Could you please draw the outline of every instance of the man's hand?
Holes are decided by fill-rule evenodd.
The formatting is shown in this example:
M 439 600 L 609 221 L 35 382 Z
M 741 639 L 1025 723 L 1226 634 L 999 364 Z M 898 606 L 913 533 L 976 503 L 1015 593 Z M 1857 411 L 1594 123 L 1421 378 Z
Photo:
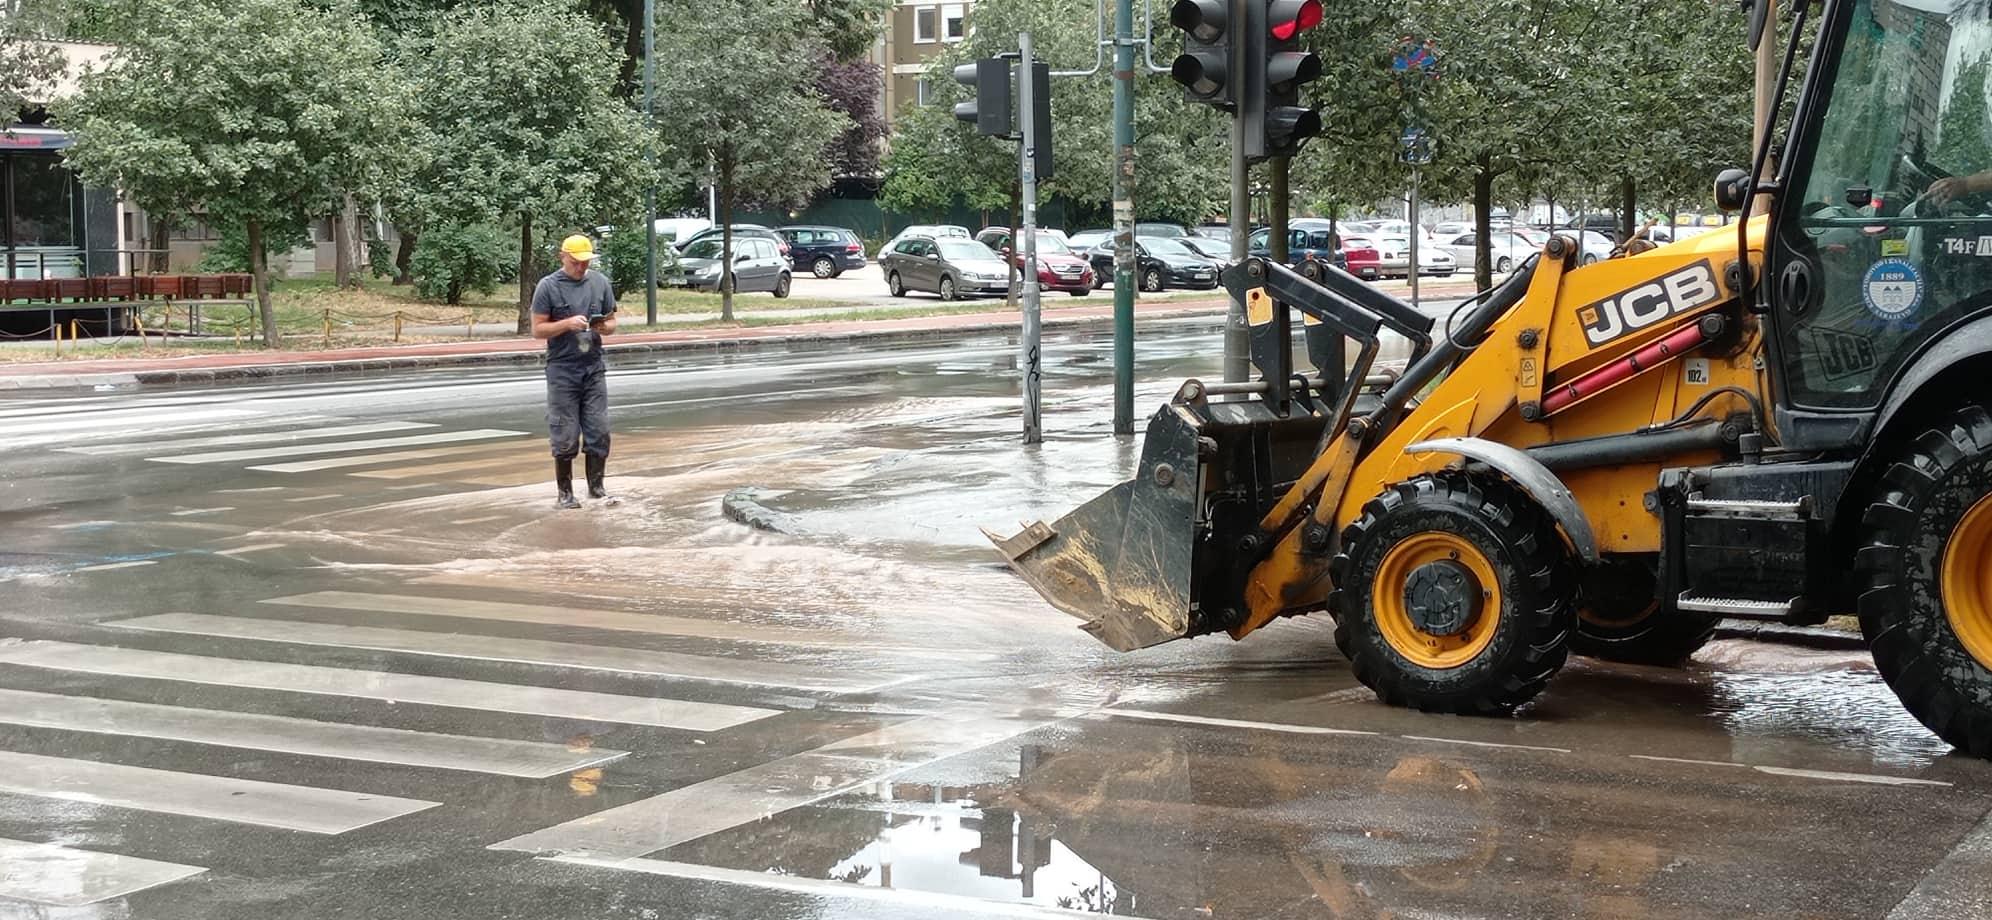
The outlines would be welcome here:
M 589 319 L 583 315 L 577 314 L 562 321 L 566 331 L 573 332 L 586 331 L 589 327 Z
M 1986 189 L 1988 174 L 1981 173 L 1970 176 L 1941 178 L 1930 184 L 1923 197 L 1935 204 L 1941 205 L 1961 196 L 1980 193 Z

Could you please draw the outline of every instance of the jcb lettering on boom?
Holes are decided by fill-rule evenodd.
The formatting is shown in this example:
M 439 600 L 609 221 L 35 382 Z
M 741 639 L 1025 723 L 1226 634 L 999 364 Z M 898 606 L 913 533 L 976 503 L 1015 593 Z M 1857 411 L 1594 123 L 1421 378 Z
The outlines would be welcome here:
M 1680 314 L 1704 307 L 1721 299 L 1721 289 L 1716 283 L 1711 263 L 1705 260 L 1582 308 L 1577 313 L 1591 347 L 1597 347 Z

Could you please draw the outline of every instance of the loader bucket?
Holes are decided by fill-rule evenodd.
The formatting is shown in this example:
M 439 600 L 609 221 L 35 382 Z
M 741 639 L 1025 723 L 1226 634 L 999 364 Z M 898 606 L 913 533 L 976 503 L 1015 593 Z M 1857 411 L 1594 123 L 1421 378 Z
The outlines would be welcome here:
M 1171 403 L 1150 421 L 1137 474 L 1051 523 L 1033 522 L 1008 538 L 984 531 L 1016 571 L 1055 607 L 1084 621 L 1081 628 L 1118 651 L 1131 651 L 1190 635 L 1195 625 L 1191 593 L 1195 545 L 1199 538 L 1195 513 L 1200 488 L 1197 420 L 1180 406 Z

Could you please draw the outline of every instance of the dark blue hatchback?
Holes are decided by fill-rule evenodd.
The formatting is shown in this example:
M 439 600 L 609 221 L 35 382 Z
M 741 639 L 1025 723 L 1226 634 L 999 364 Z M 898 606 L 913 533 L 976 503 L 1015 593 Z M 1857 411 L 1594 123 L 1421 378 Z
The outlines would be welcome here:
M 845 228 L 824 226 L 786 226 L 775 229 L 775 233 L 789 243 L 792 266 L 798 272 L 807 271 L 819 278 L 834 278 L 846 270 L 864 268 L 867 264 L 862 243 L 856 233 Z

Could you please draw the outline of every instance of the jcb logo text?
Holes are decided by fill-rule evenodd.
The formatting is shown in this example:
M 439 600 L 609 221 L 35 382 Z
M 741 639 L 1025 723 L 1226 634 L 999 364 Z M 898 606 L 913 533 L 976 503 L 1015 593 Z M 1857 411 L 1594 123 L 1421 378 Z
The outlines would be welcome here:
M 1661 322 L 1670 317 L 1692 311 L 1716 302 L 1722 296 L 1709 262 L 1703 261 L 1580 309 L 1578 316 L 1590 345 L 1596 347 Z

